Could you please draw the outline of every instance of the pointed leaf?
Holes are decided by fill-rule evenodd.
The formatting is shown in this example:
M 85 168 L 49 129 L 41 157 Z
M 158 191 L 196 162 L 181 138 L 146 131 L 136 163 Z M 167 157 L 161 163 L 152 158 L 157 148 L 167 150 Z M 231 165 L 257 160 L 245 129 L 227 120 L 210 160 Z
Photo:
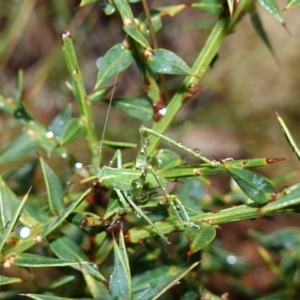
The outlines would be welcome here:
M 94 90 L 98 89 L 100 85 L 115 77 L 130 66 L 133 60 L 133 57 L 130 50 L 126 49 L 122 44 L 116 44 L 105 54 L 101 61 L 100 66 L 98 71 L 97 80 Z
M 102 9 L 106 15 L 110 15 L 114 13 L 116 9 L 115 10 L 115 6 L 112 5 L 110 0 L 98 0 L 99 3 Z
M 65 208 L 63 202 L 63 188 L 61 183 L 58 177 L 57 176 L 44 160 L 42 157 L 39 157 L 40 162 L 45 182 L 47 191 L 49 205 L 52 212 L 57 215 L 61 214 Z
M 123 232 L 121 229 L 119 236 L 119 246 L 114 240 L 114 267 L 113 272 L 110 276 L 109 287 L 113 297 L 117 299 L 131 299 L 131 278 L 128 257 L 126 252 L 126 248 L 124 240 Z
M 107 87 L 109 88 L 103 88 L 101 89 L 99 88 L 91 93 L 89 96 L 89 100 L 93 103 L 95 103 L 102 100 L 107 93 L 111 90 L 112 90 L 112 87 Z
M 11 190 L 3 180 L 1 176 L 0 177 L 0 216 L 2 225 L 0 228 L 6 228 L 9 224 L 13 218 L 14 215 L 19 206 L 20 202 L 18 198 Z M 0 237 L 3 233 L 3 231 L 0 235 Z
M 88 258 L 81 249 L 70 237 L 66 236 L 62 236 L 50 242 L 50 247 L 57 257 L 67 260 L 88 261 L 90 260 Z M 82 266 L 77 265 L 71 266 L 75 269 L 80 271 L 82 269 L 86 270 L 87 272 L 99 280 L 105 280 L 105 279 L 100 273 L 93 265 L 89 264 L 80 265 Z
M 62 224 L 77 207 L 85 198 L 91 191 L 91 188 L 89 188 L 76 200 L 71 203 L 62 213 L 51 220 L 47 225 L 44 230 L 42 235 L 45 236 L 52 232 L 54 230 Z
M 0 276 L 0 286 L 3 285 L 5 285 L 15 283 L 21 282 L 24 281 L 20 278 L 16 278 L 8 277 L 1 275 Z
M 151 46 L 150 46 L 148 41 L 147 40 L 141 32 L 136 26 L 133 20 L 133 23 L 129 25 L 125 25 L 123 26 L 123 30 L 134 40 L 143 47 L 149 50 L 151 50 Z
M 228 7 L 229 9 L 229 13 L 231 17 L 233 15 L 234 7 L 234 1 L 232 0 L 227 0 Z
M 275 0 L 258 0 L 261 5 L 277 20 L 282 24 L 284 24 L 284 20 L 282 16 L 281 12 Z
M 36 136 L 28 134 L 29 133 L 23 133 L 23 134 L 19 136 L 10 143 L 4 150 L 1 154 L 0 157 L 0 163 L 4 163 L 12 161 L 22 157 L 23 156 L 27 155 L 33 150 L 37 149 L 38 145 L 38 140 L 37 142 Z
M 265 204 L 270 201 L 275 190 L 275 188 L 272 182 L 266 178 L 259 174 L 249 170 L 236 167 L 232 167 L 226 166 L 228 172 L 247 196 L 256 203 L 261 205 Z
M 148 64 L 150 68 L 153 72 L 159 73 L 170 74 L 189 75 L 193 75 L 192 71 L 186 63 L 179 57 L 174 53 L 168 50 L 164 49 L 155 49 L 153 54 L 149 56 L 148 60 Z
M 78 63 L 77 58 L 72 39 L 70 32 L 67 31 L 62 34 L 62 50 L 64 57 L 70 76 L 72 80 L 72 91 L 77 101 L 81 115 L 84 115 L 84 103 L 86 100 L 86 91 L 83 80 L 82 75 Z
M 162 26 L 162 24 L 161 20 L 162 14 L 159 10 L 153 9 L 152 8 L 149 12 L 150 14 L 153 31 L 156 32 L 160 30 Z M 148 23 L 146 17 L 144 13 L 142 13 L 139 17 L 139 28 L 144 35 L 149 35 L 150 32 L 149 29 Z
M 300 5 L 300 0 L 289 0 L 285 7 L 285 10 L 290 9 L 296 7 Z
M 129 36 L 146 49 L 151 50 L 151 48 L 147 40 L 142 34 L 139 29 L 138 29 L 133 16 L 131 8 L 128 2 L 129 1 L 119 0 L 114 0 L 114 3 L 122 18 L 124 24 L 123 29 Z
M 52 133 L 53 131 L 54 138 L 57 142 L 59 141 L 65 128 L 65 127 L 70 120 L 71 118 L 72 108 L 71 104 L 68 104 L 65 109 L 56 116 L 53 120 L 49 127 L 49 129 Z
M 24 206 L 28 198 L 29 194 L 28 192 L 23 198 L 18 207 L 15 211 L 11 218 L 8 221 L 3 227 L 4 228 L 4 232 L 1 237 L 0 240 L 0 254 L 2 251 L 2 249 L 6 241 L 10 234 L 13 230 L 20 216 Z M 7 208 L 5 207 L 1 207 L 1 214 L 2 216 L 6 214 L 5 209 Z M 2 179 L 0 179 L 2 182 L 3 183 Z
M 165 16 L 169 16 L 172 17 L 174 16 L 183 10 L 188 5 L 182 4 L 178 4 L 180 5 L 174 5 L 162 7 L 157 7 L 149 10 L 153 30 L 156 32 L 162 27 L 162 23 L 161 18 Z M 139 22 L 138 26 L 141 31 L 144 35 L 149 35 L 149 28 L 147 19 L 144 12 L 138 18 Z
M 119 0 L 114 0 L 114 3 L 118 10 L 124 22 L 124 19 L 128 18 L 132 20 L 133 20 L 134 16 L 133 16 L 131 8 L 128 2 L 129 1 Z
M 157 299 L 161 296 L 168 290 L 174 286 L 180 283 L 179 280 L 181 279 L 201 262 L 197 262 L 184 269 L 180 270 L 174 267 L 170 267 L 164 268 L 161 267 L 150 271 L 144 274 L 144 276 L 140 276 L 136 278 L 138 280 L 134 280 L 134 290 L 135 290 L 132 300 L 144 300 Z
M 104 284 L 96 278 L 89 273 L 86 269 L 82 269 L 83 277 L 84 275 L 84 280 L 86 281 L 86 285 L 89 291 L 93 297 L 93 299 L 110 300 L 114 300 L 114 299 L 109 292 Z
M 159 149 L 159 150 L 156 156 L 156 161 L 157 167 L 159 170 L 170 169 L 175 167 L 180 166 L 181 162 L 181 157 L 175 152 L 171 150 L 167 149 Z
M 275 55 L 274 50 L 264 29 L 263 25 L 259 16 L 255 10 L 253 10 L 248 13 L 250 13 L 251 21 L 255 29 L 266 45 L 272 54 Z
M 185 230 L 185 234 L 187 238 L 191 243 L 190 244 L 190 249 L 188 253 L 188 257 L 207 246 L 209 244 L 213 241 L 216 235 L 216 231 L 215 227 L 212 226 L 207 223 L 203 222 L 198 222 L 195 224 L 200 226 L 200 229 L 197 228 L 193 226 L 187 226 Z
M 120 99 L 115 99 L 112 101 L 112 105 L 117 108 L 119 109 L 128 115 L 139 120 L 148 120 L 152 118 L 153 114 L 153 108 L 151 102 L 146 98 L 124 98 Z
M 81 137 L 85 134 L 86 130 L 84 122 L 80 119 L 74 118 L 70 120 L 66 126 L 62 134 L 61 138 L 59 142 L 59 145 L 62 146 L 70 143 L 73 142 Z
M 34 254 L 30 253 L 24 253 L 17 255 L 15 259 L 13 264 L 18 266 L 27 267 L 57 267 L 70 266 L 74 265 L 79 266 L 79 264 L 85 263 L 84 261 L 72 260 L 68 260 L 49 257 Z
M 224 11 L 224 9 L 221 2 L 218 0 L 204 0 L 192 4 L 191 6 L 196 9 L 212 14 L 219 15 Z
M 275 112 L 276 116 L 283 134 L 291 147 L 293 151 L 296 155 L 298 159 L 299 161 L 300 159 L 300 152 L 298 147 L 293 137 L 288 128 L 283 120 L 279 115 L 277 112 Z

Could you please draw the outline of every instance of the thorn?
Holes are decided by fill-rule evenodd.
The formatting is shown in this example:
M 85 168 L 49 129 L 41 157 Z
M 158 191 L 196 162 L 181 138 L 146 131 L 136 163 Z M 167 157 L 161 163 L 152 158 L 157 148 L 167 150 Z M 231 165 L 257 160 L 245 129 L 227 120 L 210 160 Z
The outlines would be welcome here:
M 278 162 L 285 160 L 285 158 L 267 158 L 266 161 L 269 165 L 270 164 Z

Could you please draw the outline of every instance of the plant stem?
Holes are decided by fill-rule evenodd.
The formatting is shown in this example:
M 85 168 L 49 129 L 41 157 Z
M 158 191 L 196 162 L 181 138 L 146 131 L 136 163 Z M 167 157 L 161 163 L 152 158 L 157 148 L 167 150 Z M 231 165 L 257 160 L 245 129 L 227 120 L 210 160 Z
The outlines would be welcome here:
M 223 17 L 218 20 L 213 29 L 201 52 L 195 61 L 192 70 L 195 76 L 187 76 L 184 80 L 178 91 L 171 100 L 167 108 L 166 114 L 157 122 L 154 124 L 152 129 L 160 133 L 164 133 L 179 111 L 186 102 L 186 100 L 193 96 L 193 88 L 197 85 L 218 52 L 226 35 L 235 25 L 238 20 L 243 14 L 246 7 L 251 5 L 252 1 L 246 0 L 242 0 L 239 4 L 232 18 L 228 17 Z M 149 153 L 154 153 L 158 145 L 160 137 L 156 136 L 152 136 L 150 139 Z

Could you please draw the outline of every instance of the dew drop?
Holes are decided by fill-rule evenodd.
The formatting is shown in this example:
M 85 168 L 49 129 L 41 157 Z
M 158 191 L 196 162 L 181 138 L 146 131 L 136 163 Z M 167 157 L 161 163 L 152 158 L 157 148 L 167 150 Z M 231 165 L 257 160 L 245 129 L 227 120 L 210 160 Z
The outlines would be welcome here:
M 151 143 L 150 144 L 150 139 L 149 138 L 145 138 L 144 141 L 144 147 L 149 147 Z
M 193 150 L 197 155 L 201 155 L 201 150 L 197 148 L 194 148 Z
M 96 61 L 96 65 L 99 70 L 103 57 L 104 56 L 101 56 L 97 58 Z
M 229 255 L 226 260 L 227 260 L 227 263 L 232 265 L 237 263 L 237 257 L 233 255 Z
M 21 238 L 25 239 L 26 238 L 30 235 L 31 230 L 30 227 L 25 226 L 23 227 L 22 227 L 19 234 Z
M 80 169 L 83 167 L 83 164 L 79 162 L 78 162 L 76 163 L 75 164 L 75 168 Z
M 50 139 L 54 137 L 54 133 L 52 131 L 48 131 L 46 134 L 46 137 Z
M 34 238 L 34 241 L 38 243 L 41 243 L 43 240 L 43 238 L 41 234 L 37 234 Z
M 123 23 L 125 26 L 129 26 L 132 25 L 133 22 L 132 21 L 130 18 L 125 17 L 123 21 Z
M 136 216 L 137 218 L 141 218 L 141 214 L 137 212 L 136 211 Z
M 61 156 L 63 158 L 67 158 L 67 153 L 62 153 Z
M 30 123 L 29 124 L 32 126 L 36 123 L 32 120 L 28 122 Z
M 14 261 L 15 261 L 15 257 L 16 256 L 12 255 L 8 257 L 7 257 L 4 262 L 3 265 L 4 268 L 10 268 Z
M 62 38 L 66 38 L 71 37 L 71 35 L 69 31 L 65 31 L 62 35 Z
M 159 114 L 163 116 L 166 114 L 167 110 L 167 108 L 165 107 L 159 110 Z
M 1 100 L 0 102 L 0 107 L 3 107 L 4 105 L 4 104 Z
M 163 72 L 167 72 L 167 68 L 163 68 Z

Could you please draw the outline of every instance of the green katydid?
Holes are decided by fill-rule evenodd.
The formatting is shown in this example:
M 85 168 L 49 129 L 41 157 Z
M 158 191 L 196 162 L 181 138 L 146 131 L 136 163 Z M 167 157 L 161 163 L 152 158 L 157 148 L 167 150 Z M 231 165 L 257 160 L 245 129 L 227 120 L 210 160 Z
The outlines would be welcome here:
M 162 234 L 155 226 L 151 220 L 136 203 L 143 201 L 148 196 L 147 192 L 155 189 L 160 188 L 166 200 L 170 205 L 174 213 L 181 222 L 186 226 L 191 226 L 199 229 L 199 226 L 190 221 L 189 217 L 184 207 L 176 196 L 169 194 L 165 187 L 167 179 L 160 175 L 148 162 L 147 148 L 149 145 L 147 134 L 152 134 L 157 136 L 169 143 L 193 155 L 206 163 L 210 167 L 216 167 L 221 164 L 216 161 L 207 159 L 206 157 L 202 156 L 199 150 L 193 150 L 173 140 L 168 137 L 156 132 L 151 129 L 141 126 L 140 129 L 140 143 L 136 159 L 133 168 L 121 168 L 119 153 L 118 151 L 116 155 L 118 164 L 118 168 L 106 167 L 99 169 L 96 176 L 98 177 L 100 183 L 106 187 L 115 190 L 121 203 L 125 208 L 129 202 L 129 204 L 137 214 L 144 218 L 157 232 L 162 237 L 166 240 Z M 189 175 L 194 176 L 191 172 Z

